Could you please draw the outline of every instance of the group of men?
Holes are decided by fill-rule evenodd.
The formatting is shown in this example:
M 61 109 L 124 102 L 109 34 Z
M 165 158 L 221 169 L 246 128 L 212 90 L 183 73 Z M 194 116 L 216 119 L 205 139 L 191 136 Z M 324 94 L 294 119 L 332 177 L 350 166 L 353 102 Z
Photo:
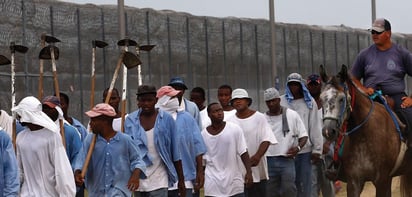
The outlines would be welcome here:
M 262 93 L 268 110 L 262 113 L 250 108 L 253 100 L 245 89 L 238 88 L 234 90 L 228 85 L 223 85 L 218 88 L 217 97 L 218 102 L 213 102 L 205 106 L 205 90 L 200 87 L 194 87 L 190 93 L 190 100 L 183 97 L 188 88 L 181 77 L 172 78 L 169 84 L 158 89 L 150 85 L 139 85 L 137 92 L 137 110 L 126 115 L 123 126 L 118 108 L 120 99 L 116 89 L 112 90 L 109 103 L 100 103 L 85 113 L 91 120 L 86 128 L 77 120 L 68 114 L 69 100 L 68 95 L 47 96 L 40 101 L 32 96 L 24 97 L 12 111 L 17 117 L 17 140 L 14 148 L 11 140 L 13 120 L 4 110 L 0 111 L 0 126 L 4 129 L 0 133 L 0 196 L 83 196 L 82 188 L 86 188 L 89 196 L 135 196 L 142 197 L 161 196 L 199 196 L 199 189 L 204 188 L 204 196 L 233 196 L 237 197 L 278 196 L 318 196 L 321 189 L 323 196 L 334 196 L 333 182 L 325 178 L 324 171 L 330 156 L 331 145 L 321 136 L 322 114 L 320 95 L 322 83 L 318 74 L 310 75 L 305 81 L 299 73 L 290 73 L 287 78 L 284 95 L 280 95 L 279 91 L 271 86 Z M 404 86 L 392 81 L 370 78 L 373 71 L 373 58 L 377 58 L 379 52 L 392 54 L 379 56 L 390 59 L 385 62 L 381 60 L 382 66 L 396 75 L 400 69 L 403 75 L 412 73 L 410 68 L 401 70 L 412 63 L 412 55 L 402 48 L 390 42 L 391 30 L 390 23 L 384 19 L 377 19 L 370 30 L 375 44 L 359 55 L 352 70 L 354 79 L 364 79 L 366 84 L 365 92 L 370 93 L 377 88 L 396 96 L 398 108 L 407 111 L 411 105 L 411 98 L 402 93 Z M 388 84 L 402 86 L 396 89 L 388 88 Z M 104 99 L 109 91 L 105 90 L 103 95 Z M 61 127 L 65 133 L 62 139 Z M 400 57 L 394 60 L 390 58 Z
M 204 106 L 205 94 L 203 89 L 199 87 L 193 89 L 190 95 L 192 102 L 184 97 L 184 93 L 188 88 L 181 77 L 171 78 L 169 84 L 158 89 L 149 85 L 138 86 L 137 95 L 138 110 L 128 114 L 123 126 L 125 133 L 120 132 L 118 103 L 120 94 L 114 89 L 108 103 L 100 103 L 85 113 L 90 119 L 88 132 L 76 119 L 68 114 L 69 98 L 63 93 L 58 96 L 47 96 L 40 102 L 37 98 L 30 96 L 23 98 L 11 112 L 16 113 L 19 127 L 16 144 L 16 157 L 8 135 L 1 135 L 7 154 L 2 158 L 8 161 L 3 171 L 8 174 L 2 189 L 15 195 L 30 196 L 82 196 L 82 186 L 86 188 L 89 196 L 140 196 L 197 196 L 203 186 L 205 196 L 266 196 L 269 187 L 271 192 L 283 191 L 278 184 L 290 184 L 278 177 L 288 177 L 294 183 L 294 173 L 283 175 L 284 169 L 279 169 L 276 163 L 281 158 L 290 165 L 307 142 L 307 130 L 295 111 L 288 112 L 288 127 L 291 132 L 280 129 L 284 134 L 280 135 L 276 132 L 281 126 L 275 117 L 283 113 L 279 109 L 279 92 L 273 88 L 266 90 L 264 96 L 270 110 L 266 113 L 261 113 L 250 108 L 252 101 L 245 89 L 233 89 L 228 85 L 222 85 L 218 90 L 218 101 Z M 64 141 L 60 133 L 59 121 L 63 119 Z M 94 147 L 90 158 L 86 157 L 92 143 Z M 297 192 L 295 187 L 284 192 Z M 3 115 L 7 118 L 7 113 L 2 111 Z M 95 134 L 97 141 L 92 141 Z M 87 168 L 82 167 L 89 162 Z M 108 96 L 105 90 L 103 96 Z
M 223 171 L 225 177 L 243 177 L 247 186 L 249 173 L 242 171 L 249 165 L 237 165 L 235 160 L 245 161 L 241 152 L 236 152 L 234 139 L 243 146 L 247 145 L 243 153 L 248 154 L 251 168 L 252 182 L 251 186 L 243 188 L 239 184 L 238 194 L 243 192 L 245 196 L 319 196 L 321 190 L 323 196 L 335 196 L 334 182 L 325 178 L 326 162 L 330 162 L 329 143 L 325 141 L 321 135 L 321 127 L 322 113 L 320 97 L 322 82 L 320 76 L 315 74 L 311 75 L 305 80 L 297 73 L 291 73 L 287 78 L 285 94 L 281 96 L 278 90 L 272 87 L 265 90 L 263 96 L 268 110 L 263 113 L 251 109 L 252 99 L 245 89 L 236 89 L 232 91 L 231 86 L 223 85 L 218 88 L 218 97 L 219 103 L 212 103 L 204 108 L 205 96 L 204 90 L 199 87 L 193 88 L 190 95 L 192 101 L 196 103 L 200 110 L 205 109 L 208 113 L 208 117 L 201 117 L 202 122 L 210 122 L 210 126 L 203 126 L 202 135 L 207 147 L 207 151 L 204 156 L 206 181 L 204 186 L 205 196 L 232 196 L 236 193 L 227 193 L 231 187 L 221 183 L 231 182 L 235 184 L 235 178 L 222 179 L 210 178 L 220 185 L 208 188 L 207 177 L 219 174 L 223 178 Z M 216 166 L 221 167 L 214 172 L 210 170 L 217 168 Z M 236 160 L 231 155 L 238 155 Z M 238 134 L 236 130 L 243 131 Z M 215 188 L 226 188 L 220 190 Z

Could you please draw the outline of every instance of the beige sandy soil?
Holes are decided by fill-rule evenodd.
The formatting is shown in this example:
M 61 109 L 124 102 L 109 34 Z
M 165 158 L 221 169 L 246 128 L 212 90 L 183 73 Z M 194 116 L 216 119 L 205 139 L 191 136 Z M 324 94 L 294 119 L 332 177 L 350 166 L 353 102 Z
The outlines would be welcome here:
M 372 197 L 376 196 L 375 194 L 375 192 L 376 194 L 374 185 L 370 182 L 366 182 L 365 186 L 362 193 L 361 192 L 361 197 Z M 392 182 L 392 197 L 400 197 L 400 192 L 399 188 L 400 182 L 398 177 L 396 178 L 394 178 Z M 346 189 L 346 184 L 344 183 L 342 183 L 342 188 L 338 194 L 337 193 L 336 197 L 345 197 L 347 196 Z

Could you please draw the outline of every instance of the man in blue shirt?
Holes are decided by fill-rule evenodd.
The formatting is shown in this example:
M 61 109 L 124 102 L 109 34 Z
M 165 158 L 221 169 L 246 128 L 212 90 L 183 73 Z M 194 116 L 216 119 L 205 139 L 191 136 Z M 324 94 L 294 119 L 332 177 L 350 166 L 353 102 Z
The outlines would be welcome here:
M 147 178 L 140 180 L 140 186 L 137 192 L 135 192 L 135 196 L 144 197 L 154 196 L 163 197 L 167 197 L 168 193 L 168 187 L 178 182 L 179 195 L 185 197 L 185 192 L 184 177 L 182 167 L 181 156 L 178 143 L 179 137 L 176 129 L 176 125 L 171 115 L 162 110 L 154 108 L 157 101 L 156 94 L 156 89 L 154 86 L 142 85 L 138 87 L 137 96 L 138 110 L 129 114 L 125 121 L 124 127 L 126 134 L 130 135 L 143 153 L 143 158 L 147 166 L 146 174 Z
M 0 196 L 18 196 L 19 191 L 20 187 L 19 180 L 19 174 L 15 154 L 11 140 L 4 130 L 0 130 Z
M 70 101 L 68 95 L 64 93 L 60 92 L 60 100 L 61 108 L 62 110 L 64 115 L 64 119 L 70 124 L 77 129 L 81 136 L 81 141 L 83 141 L 89 132 L 87 130 L 84 126 L 80 121 L 73 117 L 68 114 L 69 104 Z
M 141 156 L 142 155 L 129 136 L 113 130 L 112 125 L 113 118 L 117 115 L 115 111 L 109 104 L 101 103 L 95 106 L 92 110 L 86 112 L 86 115 L 91 118 L 90 122 L 90 126 L 92 130 L 97 136 L 96 144 L 85 177 L 81 177 L 81 170 L 85 160 L 92 138 L 91 134 L 88 135 L 83 143 L 83 146 L 77 159 L 75 165 L 75 180 L 77 185 L 81 186 L 84 181 L 90 197 L 113 196 L 131 196 L 131 191 L 136 190 L 139 186 L 139 180 L 141 172 L 145 170 L 145 166 Z
M 369 95 L 374 94 L 375 90 L 381 90 L 383 95 L 386 95 L 391 98 L 394 102 L 393 110 L 397 113 L 399 117 L 406 125 L 406 135 L 408 148 L 412 148 L 412 97 L 406 93 L 405 88 L 406 88 L 405 75 L 412 76 L 412 53 L 407 49 L 397 44 L 391 40 L 392 31 L 390 22 L 383 18 L 378 18 L 373 23 L 370 29 L 371 37 L 374 43 L 370 46 L 360 51 L 353 64 L 351 70 L 352 77 L 362 90 Z M 359 84 L 361 79 L 363 81 L 363 85 Z
M 201 119 L 199 110 L 196 104 L 193 102 L 185 98 L 184 97 L 185 90 L 187 90 L 188 89 L 184 81 L 181 77 L 174 77 L 173 79 L 172 77 L 168 85 L 174 88 L 175 90 L 179 90 L 180 92 L 177 96 L 179 103 L 179 108 L 188 112 L 192 115 L 197 122 L 200 129 L 202 128 L 202 121 Z
M 65 140 L 66 144 L 65 147 L 68 158 L 72 167 L 76 157 L 80 150 L 81 146 L 81 140 L 80 135 L 76 129 L 72 126 L 67 123 L 64 123 L 63 127 L 65 136 Z M 42 111 L 46 114 L 58 125 L 59 125 L 59 118 L 63 118 L 63 114 L 60 103 L 59 99 L 55 96 L 46 96 L 42 101 Z
M 193 190 L 198 193 L 200 188 L 203 187 L 204 181 L 204 175 L 202 161 L 202 157 L 206 150 L 206 146 L 201 135 L 199 128 L 195 119 L 187 112 L 183 110 L 179 110 L 179 103 L 176 96 L 180 91 L 176 90 L 170 86 L 162 86 L 157 92 L 156 96 L 158 99 L 157 105 L 160 109 L 169 113 L 176 121 L 177 133 L 179 136 L 179 144 L 182 160 L 182 165 L 185 179 L 186 197 L 192 196 Z M 173 187 L 169 188 L 169 197 L 178 197 L 178 192 L 175 184 Z

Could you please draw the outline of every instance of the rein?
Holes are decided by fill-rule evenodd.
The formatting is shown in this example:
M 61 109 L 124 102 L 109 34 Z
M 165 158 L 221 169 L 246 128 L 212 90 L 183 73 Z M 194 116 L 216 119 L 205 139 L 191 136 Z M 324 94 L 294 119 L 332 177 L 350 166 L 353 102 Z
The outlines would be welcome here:
M 368 96 L 369 101 L 371 102 L 371 106 L 367 116 L 366 117 L 360 124 L 348 131 L 344 132 L 345 135 L 349 135 L 353 133 L 359 129 L 361 127 L 368 121 L 371 116 L 372 113 L 374 109 L 374 102 L 371 97 Z M 355 104 L 355 95 L 356 95 L 355 91 L 356 91 L 354 87 L 351 87 L 351 91 L 350 93 L 352 98 L 351 103 L 351 108 L 353 108 Z M 347 88 L 346 86 L 345 88 Z
M 346 131 L 347 129 L 347 119 L 344 119 L 344 117 L 346 110 L 350 113 L 353 108 L 354 108 L 355 104 L 356 89 L 352 85 L 350 89 L 349 89 L 346 83 L 342 85 L 344 88 L 345 96 L 345 100 L 341 106 L 341 112 L 339 118 L 326 117 L 323 119 L 330 119 L 337 120 L 341 133 L 337 139 L 336 140 L 333 159 L 335 162 L 339 160 L 339 157 L 341 157 L 343 153 L 343 142 L 345 138 L 344 136 L 348 136 L 356 131 L 366 123 L 369 119 L 374 109 L 374 103 L 371 97 L 368 96 L 369 99 L 371 103 L 371 108 L 366 117 L 360 124 L 348 131 Z M 351 106 L 347 107 L 348 95 L 348 93 L 351 98 L 350 105 Z

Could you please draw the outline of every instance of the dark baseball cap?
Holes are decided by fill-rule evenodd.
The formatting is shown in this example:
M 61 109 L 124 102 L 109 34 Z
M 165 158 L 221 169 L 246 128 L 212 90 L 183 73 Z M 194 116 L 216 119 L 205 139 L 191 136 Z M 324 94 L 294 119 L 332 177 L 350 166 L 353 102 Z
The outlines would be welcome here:
M 307 84 L 314 83 L 321 84 L 321 78 L 320 76 L 316 74 L 314 74 L 310 75 L 307 79 Z
M 171 79 L 168 85 L 174 87 L 181 87 L 185 89 L 185 90 L 188 89 L 186 85 L 185 84 L 184 80 L 180 77 L 175 77 L 171 78 Z

